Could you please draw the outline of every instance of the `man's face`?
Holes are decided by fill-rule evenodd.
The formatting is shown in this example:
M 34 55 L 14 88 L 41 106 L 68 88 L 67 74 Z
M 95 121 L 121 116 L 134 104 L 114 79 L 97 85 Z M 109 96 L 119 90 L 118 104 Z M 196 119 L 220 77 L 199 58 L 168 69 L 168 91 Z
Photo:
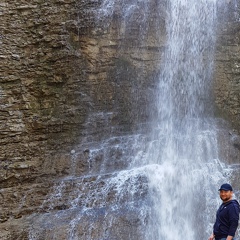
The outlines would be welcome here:
M 232 199 L 233 193 L 234 192 L 230 191 L 220 190 L 220 197 L 224 203 L 225 202 L 226 202 Z

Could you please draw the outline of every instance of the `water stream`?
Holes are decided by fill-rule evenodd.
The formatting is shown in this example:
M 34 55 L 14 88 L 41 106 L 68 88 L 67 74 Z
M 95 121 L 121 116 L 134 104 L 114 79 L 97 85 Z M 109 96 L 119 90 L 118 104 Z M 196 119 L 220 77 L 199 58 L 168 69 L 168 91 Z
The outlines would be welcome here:
M 98 14 L 98 19 L 107 21 L 105 27 L 109 27 L 115 11 L 121 12 L 121 37 L 129 37 L 129 29 L 134 23 L 134 14 L 141 14 L 141 18 L 138 23 L 139 35 L 139 46 L 144 45 L 148 38 L 149 26 L 156 26 L 155 41 L 161 41 L 161 30 L 157 28 L 164 18 L 166 41 L 164 45 L 164 51 L 159 51 L 161 61 L 158 65 L 157 84 L 153 118 L 149 135 L 139 134 L 112 137 L 94 145 L 86 146 L 89 150 L 89 175 L 82 177 L 78 177 L 75 172 L 70 176 L 54 186 L 53 194 L 45 200 L 42 207 L 51 210 L 55 208 L 51 204 L 59 205 L 66 204 L 71 213 L 71 217 L 67 224 L 66 239 L 89 239 L 108 240 L 119 239 L 131 240 L 135 239 L 158 240 L 162 239 L 171 240 L 201 240 L 206 239 L 211 232 L 213 222 L 214 212 L 219 203 L 216 188 L 223 182 L 227 181 L 231 171 L 223 162 L 219 155 L 217 138 L 218 130 L 217 124 L 213 116 L 212 83 L 214 64 L 214 51 L 217 21 L 217 8 L 219 4 L 217 0 L 167 0 L 162 2 L 146 0 L 104 0 Z M 137 224 L 133 224 L 132 228 L 128 228 L 116 219 L 130 213 L 134 216 L 128 221 L 138 220 Z M 104 160 L 98 170 L 93 167 L 100 155 Z M 113 162 L 115 158 L 122 162 L 122 168 L 115 169 Z M 29 235 L 29 239 L 37 239 L 38 232 L 33 229 Z M 63 212 L 57 212 L 55 218 L 67 221 Z M 72 163 L 76 164 L 76 154 L 87 148 L 75 151 Z M 55 230 L 49 239 L 58 239 L 58 234 Z M 156 13 L 153 20 L 151 10 L 154 4 Z M 88 226 L 83 227 L 83 222 L 90 222 Z M 164 6 L 164 16 L 159 13 Z
M 153 125 L 152 139 L 145 160 L 140 162 L 148 165 L 148 176 L 150 192 L 149 197 L 152 204 L 151 212 L 146 234 L 146 239 L 200 239 L 206 239 L 212 224 L 207 220 L 212 206 L 214 206 L 212 199 L 217 199 L 210 193 L 216 187 L 219 180 L 224 181 L 219 161 L 216 124 L 212 115 L 212 78 L 214 63 L 214 53 L 217 19 L 217 1 L 211 0 L 203 0 L 199 1 L 191 0 L 171 0 L 166 2 L 166 32 L 167 36 L 166 47 L 162 55 L 162 61 L 159 67 L 161 72 L 157 77 L 159 81 L 157 92 L 157 105 L 158 113 Z

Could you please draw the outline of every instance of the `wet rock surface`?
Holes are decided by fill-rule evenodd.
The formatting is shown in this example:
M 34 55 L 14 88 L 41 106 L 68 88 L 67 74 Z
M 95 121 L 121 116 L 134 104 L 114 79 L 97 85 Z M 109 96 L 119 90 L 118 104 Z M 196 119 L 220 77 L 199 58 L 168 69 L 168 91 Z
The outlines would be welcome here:
M 216 115 L 232 123 L 232 127 L 239 132 L 240 101 L 239 96 L 240 89 L 239 80 L 239 6 L 232 1 L 229 1 L 225 8 L 220 11 L 219 18 L 219 29 L 216 49 L 215 62 L 215 78 L 214 86 L 216 107 Z
M 142 239 L 144 235 L 144 227 L 147 220 L 148 212 L 147 199 L 148 185 L 145 173 L 141 170 L 127 170 L 111 174 L 93 175 L 82 177 L 69 177 L 60 180 L 50 187 L 45 184 L 32 185 L 30 190 L 28 185 L 16 190 L 16 193 L 24 189 L 22 197 L 12 193 L 12 189 L 6 189 L 2 193 L 3 198 L 7 200 L 2 207 L 5 214 L 8 210 L 12 209 L 10 216 L 2 216 L 1 221 L 1 229 L 0 238 L 5 240 L 10 239 L 100 239 L 125 239 L 130 237 L 132 239 Z
M 138 240 L 143 239 L 144 233 L 144 226 L 143 222 L 147 220 L 147 216 L 140 212 L 137 207 L 123 206 L 116 211 L 107 209 L 94 209 L 82 214 L 81 209 L 75 208 L 74 210 L 56 211 L 49 214 L 39 214 L 26 218 L 12 220 L 10 224 L 2 223 L 1 230 L 0 236 L 2 240 L 15 239 L 58 239 L 109 239 L 121 240 L 128 239 Z M 69 229 L 69 223 L 71 226 Z
M 127 191 L 121 200 L 118 210 L 106 213 L 105 206 L 99 206 L 102 197 L 108 208 L 118 198 L 114 183 L 107 193 L 102 191 L 106 182 L 112 172 L 126 169 L 135 161 L 132 157 L 142 151 L 128 134 L 140 129 L 147 129 L 147 123 L 154 111 L 153 97 L 156 86 L 155 77 L 161 58 L 161 51 L 165 48 L 164 10 L 164 2 L 162 2 L 162 11 L 157 13 L 156 0 L 151 3 L 152 20 L 159 14 L 162 20 L 156 25 L 151 21 L 147 29 L 149 36 L 142 45 L 137 24 L 128 25 L 126 29 L 120 24 L 121 18 L 117 9 L 110 19 L 96 19 L 96 15 L 102 1 L 64 0 L 40 1 L 42 0 L 18 1 L 13 0 L 1 2 L 0 42 L 2 50 L 0 56 L 0 203 L 0 238 L 4 240 L 17 239 L 67 239 L 70 233 L 68 227 L 71 222 L 75 224 L 72 230 L 73 236 L 78 236 L 84 239 L 86 231 L 96 240 L 98 235 L 105 239 L 142 239 L 142 227 L 147 214 L 139 218 L 139 207 L 125 205 L 129 199 L 139 199 L 138 205 L 146 204 L 147 186 L 146 179 L 140 175 L 134 181 L 136 190 L 126 187 Z M 239 118 L 240 114 L 239 87 L 239 21 L 234 17 L 239 11 L 230 0 L 228 7 L 229 14 L 221 24 L 216 52 L 215 91 L 216 115 L 233 123 L 226 131 L 219 134 L 221 148 L 225 160 L 231 164 L 239 163 Z M 132 17 L 141 25 L 141 12 L 135 12 Z M 108 217 L 113 227 L 100 225 L 103 219 Z M 81 224 L 77 224 L 84 207 L 96 209 L 81 215 Z M 238 182 L 237 171 L 233 177 L 234 182 Z M 129 34 L 127 38 L 121 33 L 126 30 Z M 80 192 L 71 192 L 74 185 Z M 144 141 L 144 137 L 137 142 Z M 104 147 L 98 149 L 99 144 Z

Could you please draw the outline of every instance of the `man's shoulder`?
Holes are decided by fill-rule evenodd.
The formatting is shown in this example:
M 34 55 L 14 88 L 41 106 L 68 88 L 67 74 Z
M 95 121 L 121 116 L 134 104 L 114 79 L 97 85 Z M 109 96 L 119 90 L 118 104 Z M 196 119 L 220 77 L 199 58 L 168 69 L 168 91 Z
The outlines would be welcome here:
M 229 205 L 235 205 L 239 206 L 239 202 L 235 199 L 234 199 L 232 200 L 231 200 L 225 203 L 222 204 L 226 206 Z
M 240 211 L 240 206 L 237 200 L 233 199 L 235 200 L 231 200 L 229 203 L 229 207 L 233 209 L 239 213 Z
M 223 207 L 226 208 L 226 207 L 229 208 L 240 208 L 240 206 L 237 200 L 233 199 L 235 200 L 231 200 L 223 204 Z
M 231 200 L 231 202 L 234 206 L 238 206 L 239 208 L 239 203 L 236 199 L 232 199 L 234 200 Z

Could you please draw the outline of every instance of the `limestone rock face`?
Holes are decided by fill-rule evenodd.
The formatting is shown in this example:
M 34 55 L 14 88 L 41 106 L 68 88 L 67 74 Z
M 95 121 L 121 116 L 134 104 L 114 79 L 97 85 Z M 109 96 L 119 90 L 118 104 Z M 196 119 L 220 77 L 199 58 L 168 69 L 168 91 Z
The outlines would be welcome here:
M 86 206 L 77 198 L 78 207 L 94 206 L 102 211 L 95 220 L 97 230 L 92 232 L 93 236 L 98 236 L 97 231 L 110 231 L 107 227 L 100 229 L 104 206 L 98 206 L 91 191 L 92 183 L 98 184 L 96 189 L 102 189 L 105 180 L 100 181 L 97 174 L 102 173 L 107 180 L 109 171 L 125 169 L 131 164 L 133 154 L 131 148 L 135 143 L 131 136 L 133 132 L 144 129 L 154 111 L 153 99 L 156 84 L 153 76 L 157 75 L 162 51 L 165 46 L 164 9 L 165 1 L 151 1 L 151 20 L 148 26 L 141 25 L 142 13 L 136 11 L 133 15 L 136 24 L 121 26 L 121 18 L 117 9 L 112 16 L 95 18 L 102 2 L 101 0 L 45 0 L 7 0 L 0 4 L 0 44 L 1 48 L 0 59 L 0 203 L 0 239 L 17 239 L 21 228 L 20 239 L 29 239 L 29 227 L 33 220 L 42 231 L 40 239 L 54 239 L 44 224 L 49 221 L 48 214 L 53 215 L 50 220 L 62 213 L 66 222 L 61 223 L 56 221 L 52 226 L 61 237 L 55 235 L 55 239 L 66 239 L 66 224 L 69 214 L 77 214 L 71 210 L 70 200 L 76 200 L 76 196 L 69 190 L 73 185 L 81 187 L 82 199 L 88 199 L 88 194 L 93 197 L 91 202 Z M 230 1 L 226 23 L 222 22 L 216 53 L 216 66 L 214 87 L 216 104 L 218 108 L 217 114 L 233 122 L 239 132 L 240 101 L 239 66 L 239 23 L 233 15 L 239 12 Z M 124 215 L 114 211 L 109 214 L 109 219 L 115 218 L 116 229 L 124 229 L 124 232 L 108 233 L 114 239 L 126 239 L 127 234 L 132 234 L 132 239 L 141 239 L 142 233 L 140 229 L 142 221 L 146 221 L 147 215 L 140 219 L 136 207 Z M 145 201 L 147 189 L 144 176 L 138 182 L 138 189 L 133 198 Z M 60 186 L 64 189 L 64 196 L 58 196 L 58 188 L 54 187 L 69 175 L 79 177 L 75 182 L 71 180 Z M 80 236 L 88 227 L 90 217 L 85 215 L 83 227 L 79 225 L 77 230 Z M 238 161 L 239 142 L 237 135 L 233 143 L 235 147 L 234 162 Z M 116 196 L 113 188 L 106 200 L 111 204 Z M 148 38 L 142 40 L 139 25 L 148 32 Z M 159 22 L 154 22 L 157 14 L 163 16 Z M 125 143 L 124 149 L 118 147 L 120 141 Z M 107 158 L 112 160 L 106 164 L 103 160 Z M 131 134 L 125 139 L 124 134 Z M 124 36 L 124 32 L 132 33 Z M 97 146 L 100 141 L 102 148 Z M 140 141 L 144 141 L 140 134 Z M 42 215 L 36 218 L 37 213 Z M 51 198 L 55 193 L 55 199 Z
M 130 131 L 139 123 L 145 121 L 148 116 L 146 106 L 150 102 L 154 86 L 147 77 L 154 73 L 159 55 L 156 51 L 161 48 L 151 39 L 137 53 L 135 44 L 128 40 L 122 41 L 122 37 L 119 33 L 117 15 L 113 20 L 112 32 L 105 31 L 104 24 L 97 25 L 96 12 L 102 1 L 75 1 L 71 0 L 51 1 L 47 2 L 38 0 L 28 2 L 22 1 L 6 1 L 1 4 L 1 47 L 1 83 L 0 87 L 1 119 L 0 127 L 1 131 L 0 165 L 1 187 L 10 187 L 17 186 L 20 182 L 33 181 L 44 176 L 61 176 L 69 173 L 71 152 L 76 144 L 99 139 L 113 132 Z M 82 172 L 87 162 L 83 160 Z M 143 67 L 142 62 L 148 62 L 144 65 L 150 68 Z M 117 49 L 121 42 L 122 50 Z M 143 111 L 137 111 L 139 105 Z M 139 36 L 134 34 L 133 39 Z M 134 44 L 130 48 L 129 43 Z
M 239 133 L 240 125 L 240 97 L 239 92 L 240 94 L 239 74 L 240 70 L 239 61 L 239 8 L 232 2 L 234 1 L 229 1 L 226 7 L 220 15 L 219 18 L 219 30 L 217 42 L 215 61 L 216 62 L 215 73 L 215 82 L 214 86 L 215 92 L 215 100 L 217 108 L 216 114 L 232 123 L 232 127 L 234 127 Z
M 156 39 L 156 26 L 149 26 L 148 30 L 152 32 L 148 40 L 139 48 L 138 40 L 139 36 L 137 26 L 128 26 L 128 31 L 132 32 L 130 40 L 122 37 L 119 14 L 116 10 L 111 19 L 96 19 L 96 14 L 102 2 L 101 0 L 90 1 L 78 0 L 60 0 L 44 1 L 40 0 L 18 1 L 1 2 L 1 31 L 0 35 L 1 47 L 0 62 L 1 66 L 0 91 L 0 198 L 1 206 L 0 217 L 1 239 L 29 239 L 29 227 L 33 222 L 34 217 L 33 213 L 44 213 L 50 211 L 60 211 L 72 207 L 65 202 L 76 197 L 69 189 L 71 185 L 63 187 L 61 180 L 70 175 L 80 177 L 91 174 L 92 178 L 81 180 L 83 191 L 81 197 L 87 201 L 89 181 L 96 181 L 99 171 L 104 172 L 126 168 L 131 162 L 131 147 L 134 142 L 131 137 L 124 140 L 121 136 L 143 127 L 139 124 L 147 121 L 150 113 L 148 107 L 152 101 L 153 92 L 155 88 L 152 76 L 157 72 L 155 66 L 160 62 L 159 53 L 164 43 L 164 34 L 162 34 L 162 45 Z M 64 199 L 50 198 L 59 190 L 58 185 L 66 190 Z M 90 207 L 95 202 L 93 197 L 93 203 L 89 202 L 87 206 L 78 201 L 79 207 Z M 120 216 L 117 221 L 119 226 L 125 223 L 124 217 Z M 118 143 L 125 140 L 125 149 L 120 149 Z M 39 239 L 53 239 L 50 235 L 46 237 L 43 232 Z M 103 149 L 96 147 L 96 142 L 102 142 Z M 105 157 L 112 159 L 107 164 L 103 163 Z M 130 154 L 122 158 L 128 147 Z M 135 13 L 136 21 L 140 21 L 139 14 Z M 108 201 L 115 196 L 113 189 L 112 197 L 108 196 Z M 63 234 L 61 239 L 65 239 Z

